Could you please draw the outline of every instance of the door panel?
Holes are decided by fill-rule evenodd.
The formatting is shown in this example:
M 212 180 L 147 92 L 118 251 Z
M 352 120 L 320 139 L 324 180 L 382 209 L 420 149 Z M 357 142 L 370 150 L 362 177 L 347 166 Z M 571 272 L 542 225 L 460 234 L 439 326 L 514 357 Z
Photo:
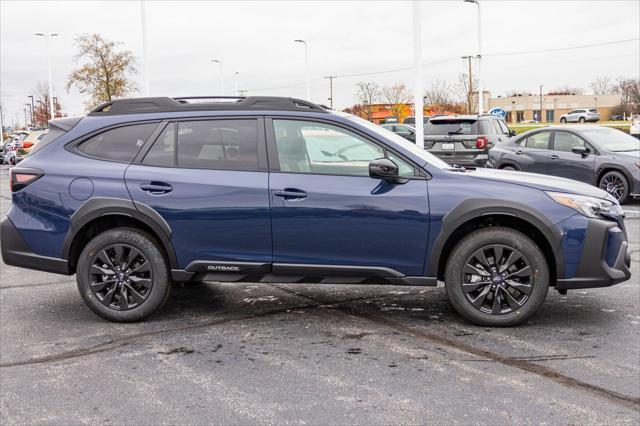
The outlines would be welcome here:
M 274 263 L 292 263 L 330 265 L 373 266 L 391 268 L 407 275 L 422 275 L 426 254 L 429 220 L 429 207 L 426 180 L 411 180 L 404 184 L 395 185 L 381 180 L 366 177 L 321 175 L 286 173 L 272 173 L 270 180 L 272 199 L 272 218 Z M 285 197 L 276 195 L 276 191 L 304 192 L 304 197 Z
M 515 158 L 523 171 L 543 174 L 547 172 L 547 164 L 551 155 L 549 150 L 551 135 L 551 131 L 544 131 L 535 133 L 525 139 L 520 146 L 515 149 Z
M 553 147 L 551 159 L 548 164 L 548 173 L 552 175 L 568 178 L 591 184 L 593 182 L 595 161 L 594 149 L 587 144 L 582 138 L 572 132 L 562 131 L 555 131 L 553 141 Z M 574 154 L 571 150 L 574 146 L 585 147 L 590 148 L 591 152 L 589 155 Z

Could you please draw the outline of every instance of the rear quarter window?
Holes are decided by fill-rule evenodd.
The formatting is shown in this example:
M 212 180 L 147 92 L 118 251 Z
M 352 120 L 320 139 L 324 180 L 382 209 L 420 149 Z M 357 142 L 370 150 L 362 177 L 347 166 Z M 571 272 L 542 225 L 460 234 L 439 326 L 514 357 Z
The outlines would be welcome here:
M 158 123 L 146 123 L 123 126 L 111 129 L 98 134 L 80 143 L 75 149 L 80 153 L 86 156 L 98 159 L 122 162 L 131 162 L 155 129 Z

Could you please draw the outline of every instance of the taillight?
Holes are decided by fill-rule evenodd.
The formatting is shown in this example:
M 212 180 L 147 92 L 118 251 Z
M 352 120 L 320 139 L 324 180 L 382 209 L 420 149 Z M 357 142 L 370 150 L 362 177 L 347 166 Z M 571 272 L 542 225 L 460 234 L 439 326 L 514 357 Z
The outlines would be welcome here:
M 11 169 L 10 178 L 10 188 L 11 192 L 16 192 L 24 188 L 32 183 L 42 176 L 43 172 L 37 169 L 31 169 L 15 167 Z
M 28 142 L 23 142 L 22 144 L 22 148 L 31 148 L 33 146 L 33 142 L 27 141 Z
M 487 145 L 488 141 L 486 137 L 478 137 L 476 140 L 476 147 L 479 149 L 484 149 Z

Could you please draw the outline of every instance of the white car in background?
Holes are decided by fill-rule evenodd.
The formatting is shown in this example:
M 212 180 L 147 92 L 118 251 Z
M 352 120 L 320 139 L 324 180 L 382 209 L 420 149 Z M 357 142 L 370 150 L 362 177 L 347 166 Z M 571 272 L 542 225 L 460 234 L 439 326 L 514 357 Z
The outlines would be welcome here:
M 635 115 L 631 117 L 630 135 L 631 135 L 639 139 L 640 139 L 640 115 Z
M 560 123 L 573 123 L 596 122 L 600 120 L 600 116 L 596 108 L 591 108 L 589 109 L 576 109 L 572 110 L 567 113 L 563 114 L 560 118 Z

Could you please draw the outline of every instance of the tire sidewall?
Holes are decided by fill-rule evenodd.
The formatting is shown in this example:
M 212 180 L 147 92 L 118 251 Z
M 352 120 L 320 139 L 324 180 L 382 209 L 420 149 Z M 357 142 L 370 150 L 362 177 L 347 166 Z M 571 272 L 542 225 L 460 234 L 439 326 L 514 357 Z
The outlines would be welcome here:
M 139 321 L 151 315 L 163 305 L 169 296 L 170 286 L 169 273 L 165 257 L 151 237 L 137 230 L 126 228 L 119 228 L 112 230 L 106 231 L 96 236 L 84 247 L 77 263 L 76 279 L 80 295 L 91 310 L 101 317 L 114 322 L 132 322 Z M 151 292 L 145 301 L 139 306 L 126 311 L 118 311 L 103 305 L 90 288 L 89 279 L 89 269 L 96 253 L 108 246 L 119 243 L 130 245 L 144 254 L 151 266 L 153 281 Z
M 603 175 L 598 184 L 598 188 L 606 177 L 610 175 L 614 175 L 621 179 L 624 185 L 624 192 L 622 197 L 617 201 L 621 204 L 626 203 L 629 198 L 630 189 L 628 180 L 624 174 L 618 171 L 609 171 Z
M 445 278 L 445 287 L 450 301 L 454 309 L 466 319 L 478 325 L 499 327 L 516 325 L 523 322 L 533 315 L 544 302 L 548 293 L 550 276 L 547 262 L 544 255 L 538 246 L 527 236 L 513 229 L 498 227 L 482 228 L 472 233 L 460 241 L 451 254 L 447 263 Z M 534 277 L 532 293 L 522 308 L 507 314 L 497 315 L 492 315 L 484 313 L 475 308 L 467 298 L 462 288 L 461 281 L 462 270 L 468 258 L 478 249 L 491 244 L 498 244 L 507 246 L 519 251 L 527 260 L 532 268 Z

